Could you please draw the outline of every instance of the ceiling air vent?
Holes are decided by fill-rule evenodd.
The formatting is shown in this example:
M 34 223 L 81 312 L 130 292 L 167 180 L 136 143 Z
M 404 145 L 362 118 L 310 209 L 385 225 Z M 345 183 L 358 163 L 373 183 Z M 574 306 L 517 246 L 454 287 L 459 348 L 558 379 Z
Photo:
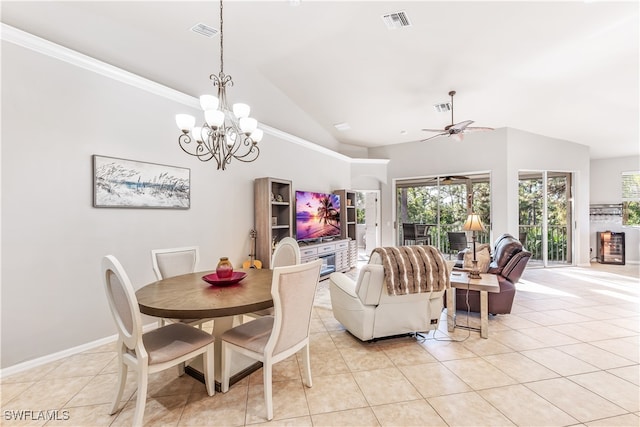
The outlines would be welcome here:
M 403 11 L 399 11 L 401 12 L 396 12 L 383 15 L 382 18 L 384 22 L 388 29 L 393 29 L 411 26 L 407 14 Z
M 191 28 L 191 31 L 203 35 L 207 37 L 212 38 L 217 35 L 219 31 L 217 29 L 202 23 L 197 24 Z

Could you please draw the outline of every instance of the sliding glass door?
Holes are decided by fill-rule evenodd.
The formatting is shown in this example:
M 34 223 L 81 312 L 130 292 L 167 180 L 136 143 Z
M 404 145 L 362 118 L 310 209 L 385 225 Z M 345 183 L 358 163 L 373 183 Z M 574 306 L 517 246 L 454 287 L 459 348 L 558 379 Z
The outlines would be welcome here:
M 462 225 L 470 212 L 479 213 L 487 232 L 477 234 L 477 242 L 485 242 L 489 240 L 491 226 L 490 217 L 490 173 L 478 173 L 457 176 L 441 176 L 402 180 L 396 181 L 396 236 L 398 244 L 403 244 L 402 223 L 428 224 L 427 232 L 431 240 L 431 244 L 437 247 L 444 253 L 449 253 L 448 232 L 457 231 L 462 231 Z
M 530 264 L 543 266 L 568 265 L 573 264 L 573 235 L 572 220 L 573 216 L 572 193 L 572 176 L 571 172 L 547 171 L 520 171 L 519 176 L 519 238 L 523 244 L 532 254 Z

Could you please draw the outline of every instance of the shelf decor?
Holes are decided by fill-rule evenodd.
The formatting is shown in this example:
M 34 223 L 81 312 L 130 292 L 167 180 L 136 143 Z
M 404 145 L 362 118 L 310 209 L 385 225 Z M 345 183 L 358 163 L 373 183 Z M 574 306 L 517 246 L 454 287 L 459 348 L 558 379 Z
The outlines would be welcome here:
M 93 206 L 97 208 L 147 208 L 190 209 L 190 169 L 146 162 L 109 157 L 97 155 L 93 155 Z

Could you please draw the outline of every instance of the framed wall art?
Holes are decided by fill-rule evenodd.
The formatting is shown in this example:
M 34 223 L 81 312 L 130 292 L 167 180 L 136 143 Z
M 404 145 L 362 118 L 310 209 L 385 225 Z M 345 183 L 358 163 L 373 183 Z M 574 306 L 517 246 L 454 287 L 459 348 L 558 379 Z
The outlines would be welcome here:
M 102 156 L 93 154 L 93 206 L 99 208 L 149 208 L 172 209 L 190 209 L 190 169 L 166 165 Z

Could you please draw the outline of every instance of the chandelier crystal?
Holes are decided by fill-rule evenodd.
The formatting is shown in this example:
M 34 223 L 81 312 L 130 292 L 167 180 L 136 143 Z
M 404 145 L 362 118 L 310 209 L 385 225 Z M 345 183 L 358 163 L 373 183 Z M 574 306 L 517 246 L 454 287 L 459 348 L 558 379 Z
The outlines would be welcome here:
M 211 74 L 210 78 L 217 89 L 217 97 L 212 95 L 200 95 L 200 103 L 204 116 L 204 124 L 197 126 L 195 117 L 187 114 L 176 114 L 176 123 L 181 132 L 178 139 L 179 145 L 187 154 L 198 157 L 203 162 L 215 159 L 217 163 L 217 169 L 223 169 L 234 159 L 245 162 L 252 162 L 258 158 L 260 151 L 258 145 L 263 136 L 263 131 L 257 127 L 258 123 L 256 119 L 249 117 L 250 109 L 249 105 L 241 103 L 234 104 L 229 108 L 225 89 L 234 85 L 231 76 L 224 74 L 223 49 L 223 1 L 220 0 L 220 71 L 218 75 Z

